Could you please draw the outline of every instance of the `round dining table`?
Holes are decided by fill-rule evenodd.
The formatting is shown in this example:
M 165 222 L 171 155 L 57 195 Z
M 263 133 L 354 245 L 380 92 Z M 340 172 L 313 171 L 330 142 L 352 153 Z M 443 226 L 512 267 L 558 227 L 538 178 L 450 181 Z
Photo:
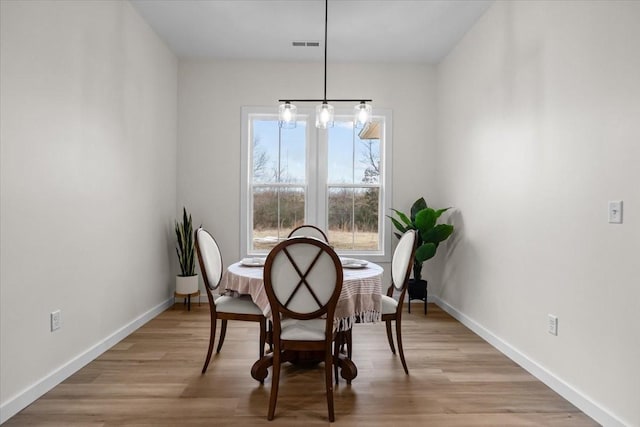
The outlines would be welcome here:
M 371 262 L 363 262 L 359 265 L 349 262 L 350 259 L 343 259 L 343 284 L 334 315 L 334 325 L 338 333 L 350 331 L 354 323 L 373 323 L 381 320 L 382 284 L 383 267 Z M 271 309 L 264 286 L 263 277 L 264 258 L 246 258 L 230 265 L 222 276 L 221 288 L 231 293 L 248 294 L 267 318 L 271 318 Z M 357 375 L 357 369 L 354 363 L 348 358 L 341 354 L 338 363 L 341 368 L 341 376 L 349 382 Z M 257 380 L 262 382 L 267 374 L 267 369 L 271 362 L 269 354 L 256 362 L 252 368 L 252 376 Z

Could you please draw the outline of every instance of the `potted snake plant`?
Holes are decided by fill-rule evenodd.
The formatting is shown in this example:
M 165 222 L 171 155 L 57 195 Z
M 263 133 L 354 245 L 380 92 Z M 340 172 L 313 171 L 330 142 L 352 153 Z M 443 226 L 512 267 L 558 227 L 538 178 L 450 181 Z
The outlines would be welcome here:
M 187 214 L 186 208 L 183 208 L 182 222 L 176 221 L 175 228 L 177 243 L 176 250 L 180 267 L 180 273 L 176 278 L 176 293 L 182 295 L 190 295 L 198 292 L 198 277 L 195 271 L 195 248 L 191 214 Z
M 438 224 L 437 222 L 441 215 L 451 208 L 437 209 L 429 208 L 424 198 L 420 198 L 413 203 L 409 216 L 398 210 L 392 209 L 398 218 L 388 216 L 391 220 L 398 232 L 394 233 L 396 237 L 400 238 L 402 234 L 409 230 L 417 230 L 416 248 L 413 269 L 413 278 L 409 280 L 408 288 L 409 300 L 414 299 L 419 299 L 425 301 L 425 313 L 426 315 L 427 281 L 422 279 L 422 271 L 423 263 L 435 256 L 439 244 L 447 239 L 453 233 L 454 229 L 453 225 L 447 224 Z

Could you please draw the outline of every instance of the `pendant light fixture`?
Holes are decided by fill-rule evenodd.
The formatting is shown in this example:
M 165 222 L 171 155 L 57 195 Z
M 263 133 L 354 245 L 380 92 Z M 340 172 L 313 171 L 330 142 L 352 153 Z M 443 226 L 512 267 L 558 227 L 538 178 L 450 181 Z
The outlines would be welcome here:
M 372 109 L 370 103 L 372 99 L 327 99 L 327 34 L 328 12 L 328 0 L 325 0 L 324 54 L 324 91 L 322 99 L 280 99 L 279 114 L 279 123 L 281 128 L 294 128 L 296 124 L 297 108 L 292 102 L 321 102 L 316 108 L 316 128 L 324 129 L 334 126 L 334 107 L 328 102 L 359 102 L 354 108 L 354 127 L 361 128 L 370 123 L 372 115 Z

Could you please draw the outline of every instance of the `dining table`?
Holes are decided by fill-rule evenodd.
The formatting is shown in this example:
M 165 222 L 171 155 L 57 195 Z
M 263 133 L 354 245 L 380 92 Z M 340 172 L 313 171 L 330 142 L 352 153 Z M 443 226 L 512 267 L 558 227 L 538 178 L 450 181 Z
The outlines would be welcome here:
M 372 323 L 381 321 L 382 282 L 383 268 L 375 263 L 357 259 L 340 257 L 343 268 L 343 282 L 341 292 L 336 307 L 334 317 L 334 327 L 337 334 L 350 331 L 355 323 Z M 249 295 L 253 301 L 261 310 L 267 319 L 271 318 L 271 309 L 264 285 L 263 275 L 264 269 L 264 258 L 254 257 L 241 260 L 228 266 L 222 277 L 221 286 L 227 293 Z M 339 357 L 335 362 L 341 369 L 341 375 L 349 384 L 357 375 L 357 367 L 350 358 L 341 353 Z M 267 368 L 272 365 L 272 356 L 268 354 L 254 363 L 251 372 L 252 377 L 262 383 L 267 375 Z

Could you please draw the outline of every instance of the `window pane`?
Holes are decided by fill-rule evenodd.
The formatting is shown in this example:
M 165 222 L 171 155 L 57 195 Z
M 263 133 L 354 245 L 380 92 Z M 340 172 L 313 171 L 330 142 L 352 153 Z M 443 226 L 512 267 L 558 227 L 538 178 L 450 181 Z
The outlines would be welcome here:
M 336 126 L 328 130 L 328 182 L 335 184 L 340 183 L 344 184 L 371 183 L 379 183 L 380 152 L 380 139 L 371 139 L 371 135 L 362 135 L 366 138 L 360 138 L 360 131 L 353 128 L 353 122 L 336 122 Z
M 299 121 L 297 127 L 293 129 L 284 129 L 280 130 L 277 120 L 255 119 L 252 122 L 252 133 L 253 137 L 252 146 L 253 167 L 252 172 L 254 183 L 280 182 L 285 183 L 304 183 L 306 174 L 305 154 L 306 144 L 306 125 L 305 121 Z
M 378 224 L 379 212 L 379 188 L 341 188 L 331 187 L 329 191 L 329 204 L 328 208 L 329 216 L 329 223 L 328 238 L 335 249 L 350 250 L 379 250 Z
M 253 188 L 253 218 L 252 249 L 259 250 L 267 250 L 272 248 L 280 241 L 285 239 L 294 227 L 304 222 L 305 202 L 304 188 L 286 188 L 274 186 Z
M 353 131 L 353 124 L 349 122 L 336 121 L 334 127 L 328 129 L 328 183 L 350 184 L 354 183 L 354 154 Z
M 306 154 L 305 150 L 306 146 L 306 122 L 298 120 L 296 128 L 292 129 L 282 129 L 281 140 L 281 152 L 280 156 L 281 164 L 280 163 L 281 175 L 280 182 L 289 183 L 302 184 L 306 182 L 306 163 L 305 165 Z
M 278 125 L 277 121 L 271 120 L 253 120 L 252 125 L 253 129 L 252 134 L 253 138 L 252 145 L 253 168 L 252 173 L 254 183 L 276 182 L 276 175 L 278 159 Z
M 362 139 L 356 134 L 356 145 L 357 161 L 355 169 L 355 178 L 356 182 L 370 183 L 379 183 L 380 167 L 380 139 Z

